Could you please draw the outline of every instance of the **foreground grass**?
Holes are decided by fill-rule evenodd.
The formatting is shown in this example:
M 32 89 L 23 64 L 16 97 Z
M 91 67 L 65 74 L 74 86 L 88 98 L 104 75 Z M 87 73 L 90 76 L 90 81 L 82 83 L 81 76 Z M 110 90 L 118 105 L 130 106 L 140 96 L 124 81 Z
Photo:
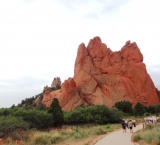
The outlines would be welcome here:
M 75 127 L 77 126 L 72 127 L 72 130 L 71 127 L 60 131 L 54 130 L 47 132 L 37 131 L 33 131 L 29 132 L 28 138 L 25 140 L 21 140 L 20 139 L 19 144 L 24 145 L 49 145 L 63 143 L 68 143 L 77 140 L 82 140 L 89 137 L 94 137 L 114 131 L 114 130 L 119 128 L 122 126 L 119 124 L 106 124 L 108 125 L 90 126 L 90 127 L 86 125 Z M 10 137 L 9 136 L 6 140 L 6 145 L 13 145 L 18 144 Z
M 138 131 L 135 135 L 134 133 L 133 140 L 135 142 L 139 142 L 140 145 L 152 144 L 156 145 L 160 145 L 160 123 L 158 123 L 154 125 L 152 124 L 148 124 L 145 129 Z

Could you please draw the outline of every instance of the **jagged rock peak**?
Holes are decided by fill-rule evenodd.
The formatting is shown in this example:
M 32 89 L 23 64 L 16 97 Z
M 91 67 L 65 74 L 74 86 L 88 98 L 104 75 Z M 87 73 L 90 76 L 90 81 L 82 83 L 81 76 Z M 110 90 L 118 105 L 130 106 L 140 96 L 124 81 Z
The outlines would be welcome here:
M 126 42 L 126 43 L 121 49 L 120 53 L 122 57 L 122 59 L 124 59 L 128 61 L 135 61 L 133 62 L 137 63 L 143 62 L 143 56 L 139 48 L 135 42 L 131 43 L 130 44 L 130 40 Z
M 53 79 L 51 86 L 51 88 L 56 88 L 61 86 L 62 84 L 61 85 L 61 81 L 60 77 L 57 77 Z
M 87 105 L 94 105 L 103 104 L 109 107 L 114 107 L 115 103 L 124 100 L 132 102 L 134 106 L 138 102 L 140 102 L 146 106 L 151 106 L 160 103 L 160 93 L 156 89 L 152 80 L 147 72 L 145 64 L 143 62 L 143 56 L 140 50 L 135 42 L 132 43 L 129 41 L 122 47 L 120 51 L 114 52 L 109 48 L 101 41 L 100 37 L 95 37 L 91 39 L 87 47 L 83 43 L 79 45 L 76 58 L 74 70 L 74 74 L 73 78 L 70 78 L 64 82 L 60 90 L 53 91 L 48 94 L 44 94 L 43 99 L 43 104 L 49 107 L 53 98 L 58 98 L 62 109 L 66 111 L 70 111 L 80 106 Z

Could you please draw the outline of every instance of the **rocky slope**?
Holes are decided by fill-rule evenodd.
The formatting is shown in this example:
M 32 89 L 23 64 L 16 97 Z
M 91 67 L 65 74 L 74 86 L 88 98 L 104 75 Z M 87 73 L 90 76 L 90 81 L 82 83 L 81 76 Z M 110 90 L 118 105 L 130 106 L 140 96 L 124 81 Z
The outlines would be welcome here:
M 131 43 L 128 40 L 126 43 L 121 49 L 120 51 L 114 52 L 103 43 L 99 37 L 94 37 L 96 38 L 91 39 L 87 47 L 83 43 L 79 45 L 77 56 L 75 63 L 74 72 L 74 77 L 69 79 L 64 82 L 60 90 L 55 91 L 48 93 L 49 92 L 44 93 L 42 103 L 48 107 L 49 107 L 53 98 L 58 98 L 61 106 L 65 111 L 70 111 L 79 106 L 90 104 L 90 105 L 103 104 L 107 105 L 109 107 L 113 107 L 115 103 L 122 100 L 126 100 L 132 102 L 134 106 L 138 101 L 147 106 L 154 105 L 159 103 L 159 98 L 160 94 L 155 87 L 148 73 L 147 73 L 145 64 L 143 62 L 143 56 L 140 51 L 140 50 L 135 42 Z

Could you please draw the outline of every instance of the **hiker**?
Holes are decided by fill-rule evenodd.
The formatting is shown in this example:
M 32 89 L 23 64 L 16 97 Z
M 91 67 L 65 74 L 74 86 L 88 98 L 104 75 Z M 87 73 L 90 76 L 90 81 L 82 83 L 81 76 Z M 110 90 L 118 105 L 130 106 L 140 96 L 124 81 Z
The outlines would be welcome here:
M 128 128 L 128 120 L 127 119 L 124 121 L 127 128 Z
M 129 119 L 128 126 L 130 130 L 130 133 L 133 133 L 132 125 L 132 121 L 130 120 Z
M 132 120 L 134 127 L 136 127 L 136 120 L 134 118 L 133 121 Z
M 122 124 L 123 133 L 126 132 L 126 124 L 123 119 L 121 126 Z
M 143 124 L 143 130 L 145 128 L 145 124 L 147 123 L 143 122 L 142 126 Z

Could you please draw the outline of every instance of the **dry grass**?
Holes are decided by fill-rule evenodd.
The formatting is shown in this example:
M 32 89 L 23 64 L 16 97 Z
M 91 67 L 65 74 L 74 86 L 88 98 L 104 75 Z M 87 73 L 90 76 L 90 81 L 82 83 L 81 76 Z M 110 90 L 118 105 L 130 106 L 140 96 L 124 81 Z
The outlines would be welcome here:
M 150 144 L 155 145 L 160 145 L 160 123 L 158 123 L 154 125 L 151 124 L 147 125 L 145 129 L 141 130 L 134 134 L 133 139 L 134 142 L 139 142 L 140 145 L 146 145 Z
M 22 140 L 20 141 L 19 142 L 20 145 L 48 145 L 57 144 L 62 145 L 60 144 L 66 145 L 70 144 L 83 145 L 89 145 L 92 140 L 93 142 L 93 138 L 95 138 L 99 136 L 115 130 L 116 129 L 120 128 L 122 126 L 119 124 L 107 124 L 109 125 L 90 126 L 90 127 L 87 125 L 84 126 L 84 125 L 80 127 L 81 126 L 72 126 L 72 130 L 71 127 L 66 129 L 60 130 L 52 130 L 48 132 L 36 131 L 31 131 L 29 134 L 29 139 L 25 141 Z M 6 145 L 16 145 L 18 144 L 9 137 L 6 140 Z

